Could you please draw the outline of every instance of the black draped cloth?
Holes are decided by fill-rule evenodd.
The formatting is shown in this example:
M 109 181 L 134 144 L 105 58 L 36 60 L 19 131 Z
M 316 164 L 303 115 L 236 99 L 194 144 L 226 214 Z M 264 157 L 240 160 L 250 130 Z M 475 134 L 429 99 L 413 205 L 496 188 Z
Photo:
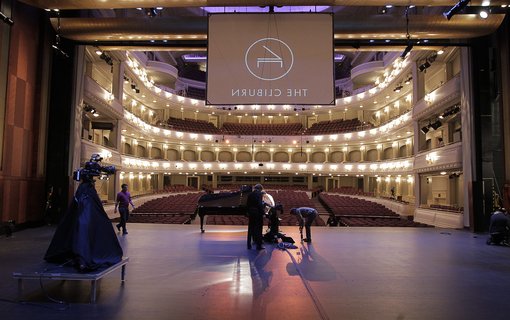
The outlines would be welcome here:
M 63 263 L 71 261 L 78 270 L 83 271 L 90 271 L 117 263 L 121 261 L 123 255 L 123 251 L 119 243 L 111 222 L 108 217 L 92 182 L 81 182 L 76 192 L 73 200 L 69 208 L 58 227 L 48 248 L 44 258 L 46 261 L 54 263 Z

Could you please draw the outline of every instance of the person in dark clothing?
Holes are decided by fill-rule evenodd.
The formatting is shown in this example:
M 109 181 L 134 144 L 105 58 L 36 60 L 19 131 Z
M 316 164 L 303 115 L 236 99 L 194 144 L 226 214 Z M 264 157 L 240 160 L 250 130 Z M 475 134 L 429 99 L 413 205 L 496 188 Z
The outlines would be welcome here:
M 301 231 L 304 225 L 306 233 L 306 238 L 303 239 L 304 242 L 310 242 L 312 241 L 311 236 L 311 226 L 313 222 L 318 215 L 318 213 L 316 209 L 307 207 L 302 207 L 298 208 L 291 208 L 290 213 L 294 215 L 298 218 L 300 230 Z
M 338 226 L 339 223 L 337 218 L 336 218 L 335 214 L 331 213 L 330 214 L 326 224 L 329 226 L 333 227 L 334 226 Z
M 263 223 L 263 217 L 265 213 L 265 205 L 263 201 L 263 197 L 262 190 L 263 188 L 261 184 L 256 184 L 254 187 L 252 192 L 248 195 L 247 200 L 247 213 L 249 220 L 248 227 L 247 246 L 248 250 L 252 248 L 252 239 L 256 245 L 256 249 L 259 250 L 265 249 L 262 244 L 263 238 L 262 239 Z
M 489 244 L 493 243 L 498 244 L 508 245 L 508 243 L 510 232 L 510 217 L 505 209 L 501 207 L 501 209 L 495 211 L 492 215 L 490 219 L 490 223 L 489 230 L 490 237 L 487 242 Z
M 119 232 L 123 229 L 123 235 L 128 234 L 126 226 L 126 223 L 129 217 L 129 205 L 130 203 L 134 210 L 135 206 L 132 201 L 130 194 L 128 191 L 128 184 L 122 184 L 121 186 L 122 190 L 118 193 L 115 204 L 114 213 L 116 213 L 118 206 L 120 217 L 120 223 L 116 225 Z

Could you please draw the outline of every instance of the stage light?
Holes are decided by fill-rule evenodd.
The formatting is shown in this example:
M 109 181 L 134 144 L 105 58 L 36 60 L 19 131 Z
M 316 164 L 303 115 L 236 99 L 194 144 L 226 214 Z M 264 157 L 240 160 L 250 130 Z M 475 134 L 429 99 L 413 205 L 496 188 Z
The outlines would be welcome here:
M 442 126 L 442 122 L 440 120 L 436 120 L 434 123 L 430 124 L 430 127 L 435 130 L 436 130 L 440 127 Z
M 113 61 L 112 59 L 106 52 L 102 51 L 99 56 L 99 58 L 105 61 L 108 65 L 113 66 Z
M 443 16 L 449 20 L 456 14 L 467 6 L 470 1 L 471 0 L 461 0 L 456 4 L 453 7 L 447 11 L 443 13 Z
M 158 10 L 155 8 L 146 8 L 145 11 L 146 15 L 150 17 L 156 17 L 158 14 Z
M 9 24 L 7 25 L 12 26 L 14 23 L 14 21 L 10 18 L 6 16 L 3 12 L 0 12 L 0 17 L 4 23 Z
M 431 66 L 431 64 L 427 61 L 426 61 L 422 64 L 418 67 L 418 68 L 420 72 L 424 72 L 425 70 Z
M 488 18 L 488 14 L 489 15 L 487 11 L 486 10 L 482 10 L 479 12 L 479 16 L 483 19 L 484 19 Z

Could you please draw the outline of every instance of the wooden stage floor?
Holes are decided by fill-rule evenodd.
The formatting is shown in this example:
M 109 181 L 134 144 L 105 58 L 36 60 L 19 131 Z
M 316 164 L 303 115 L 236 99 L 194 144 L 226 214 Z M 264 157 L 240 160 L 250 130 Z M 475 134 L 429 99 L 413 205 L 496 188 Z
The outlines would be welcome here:
M 202 235 L 197 225 L 131 224 L 128 235 L 119 237 L 125 256 L 129 256 L 124 283 L 119 281 L 120 274 L 111 273 L 98 283 L 96 304 L 90 304 L 90 283 L 80 281 L 24 280 L 23 302 L 17 302 L 17 282 L 11 275 L 25 266 L 40 264 L 56 227 L 47 226 L 15 232 L 12 238 L 0 237 L 0 316 L 1 320 L 20 319 L 109 319 L 308 319 L 492 319 L 508 319 L 510 315 L 510 248 L 485 245 L 487 235 L 477 235 L 468 231 L 431 228 L 338 228 L 312 227 L 313 244 L 297 243 L 298 249 L 280 250 L 270 244 L 263 251 L 246 250 L 246 226 L 230 226 L 208 225 Z M 299 240 L 298 227 L 282 227 L 284 233 Z M 46 296 L 65 302 L 60 304 L 49 301 Z

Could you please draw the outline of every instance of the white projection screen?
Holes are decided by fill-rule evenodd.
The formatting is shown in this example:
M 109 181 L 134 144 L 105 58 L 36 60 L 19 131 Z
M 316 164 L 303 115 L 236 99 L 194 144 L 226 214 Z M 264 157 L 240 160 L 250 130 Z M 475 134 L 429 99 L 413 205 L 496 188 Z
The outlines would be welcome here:
M 206 104 L 212 105 L 277 104 L 310 105 L 331 105 L 335 104 L 333 44 L 333 16 L 328 13 L 268 13 L 264 14 L 213 14 L 209 15 Z

